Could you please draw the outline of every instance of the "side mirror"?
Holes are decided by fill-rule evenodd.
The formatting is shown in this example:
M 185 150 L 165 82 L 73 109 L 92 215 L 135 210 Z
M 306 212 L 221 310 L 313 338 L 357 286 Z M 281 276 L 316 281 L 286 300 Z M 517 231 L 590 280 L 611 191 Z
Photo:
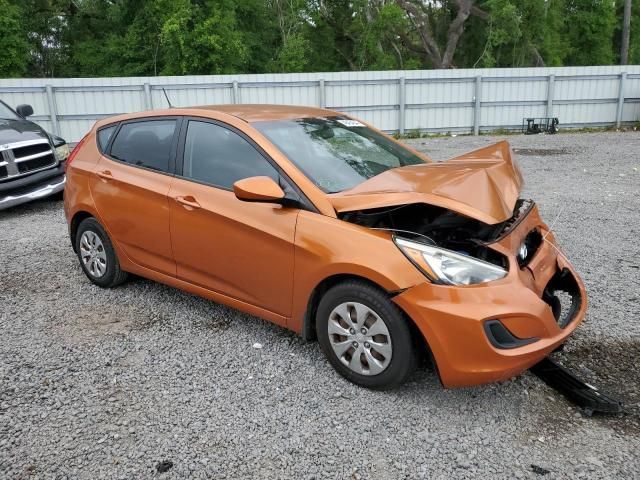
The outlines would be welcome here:
M 29 116 L 33 115 L 34 112 L 32 106 L 26 104 L 22 104 L 17 106 L 16 111 L 21 117 L 25 118 Z
M 281 203 L 285 199 L 285 194 L 281 187 L 271 178 L 266 176 L 257 176 L 239 180 L 233 184 L 233 189 L 236 196 L 239 200 L 250 202 Z

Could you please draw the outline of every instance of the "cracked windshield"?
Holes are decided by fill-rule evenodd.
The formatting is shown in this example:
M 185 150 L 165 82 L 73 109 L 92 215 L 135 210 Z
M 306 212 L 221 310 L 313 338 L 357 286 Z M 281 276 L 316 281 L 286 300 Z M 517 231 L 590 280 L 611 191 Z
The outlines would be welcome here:
M 403 166 L 425 163 L 423 159 L 386 138 L 357 121 L 343 118 L 309 118 L 282 121 L 258 122 L 253 125 L 272 142 L 317 185 L 326 192 L 333 193 L 352 188 L 366 180 L 390 169 Z

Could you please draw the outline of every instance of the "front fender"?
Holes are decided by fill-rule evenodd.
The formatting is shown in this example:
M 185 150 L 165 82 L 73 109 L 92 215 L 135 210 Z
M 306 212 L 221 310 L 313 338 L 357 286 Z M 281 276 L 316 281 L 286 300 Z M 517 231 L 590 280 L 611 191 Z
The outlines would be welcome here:
M 399 291 L 424 282 L 425 278 L 406 258 L 394 244 L 389 233 L 370 229 L 337 219 L 302 210 L 298 218 L 295 240 L 295 252 L 294 285 L 291 318 L 287 327 L 301 334 L 308 305 L 315 288 L 328 278 L 338 275 L 345 275 L 365 278 L 387 291 Z

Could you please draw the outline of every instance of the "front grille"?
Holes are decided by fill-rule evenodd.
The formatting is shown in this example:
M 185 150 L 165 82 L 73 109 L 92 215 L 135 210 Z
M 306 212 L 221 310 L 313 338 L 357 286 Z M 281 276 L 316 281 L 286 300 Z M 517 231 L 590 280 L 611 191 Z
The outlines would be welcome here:
M 49 143 L 38 143 L 34 144 L 26 145 L 13 148 L 13 153 L 16 160 L 27 157 L 34 156 L 38 154 L 44 154 L 52 152 Z
M 54 154 L 50 153 L 44 156 L 31 159 L 30 160 L 17 163 L 18 169 L 21 174 L 30 172 L 42 169 L 55 163 Z
M 31 173 L 48 168 L 55 165 L 57 161 L 54 153 L 49 142 L 45 139 L 31 141 L 19 142 L 2 146 L 0 153 L 0 180 L 16 177 Z

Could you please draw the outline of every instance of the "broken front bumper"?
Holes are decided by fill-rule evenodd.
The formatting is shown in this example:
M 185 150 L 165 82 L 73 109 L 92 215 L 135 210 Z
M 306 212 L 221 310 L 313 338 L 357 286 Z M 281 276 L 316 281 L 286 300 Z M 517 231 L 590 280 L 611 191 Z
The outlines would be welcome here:
M 583 283 L 555 243 L 553 236 L 538 215 L 537 208 L 533 207 L 526 217 L 505 237 L 490 246 L 510 259 L 509 273 L 504 279 L 479 285 L 455 287 L 425 283 L 413 287 L 394 297 L 394 301 L 412 318 L 429 344 L 442 382 L 445 387 L 466 386 L 504 380 L 515 376 L 538 362 L 563 343 L 582 321 L 587 310 L 587 298 Z M 529 233 L 537 229 L 545 238 L 525 266 L 520 266 L 515 255 Z M 550 298 L 553 290 L 567 290 L 570 297 L 568 308 L 560 309 Z
M 41 172 L 35 173 L 26 177 L 10 180 L 0 184 L 0 210 L 6 209 L 12 207 L 57 193 L 62 192 L 64 189 L 66 178 L 64 170 L 64 164 L 62 161 L 58 166 Z

